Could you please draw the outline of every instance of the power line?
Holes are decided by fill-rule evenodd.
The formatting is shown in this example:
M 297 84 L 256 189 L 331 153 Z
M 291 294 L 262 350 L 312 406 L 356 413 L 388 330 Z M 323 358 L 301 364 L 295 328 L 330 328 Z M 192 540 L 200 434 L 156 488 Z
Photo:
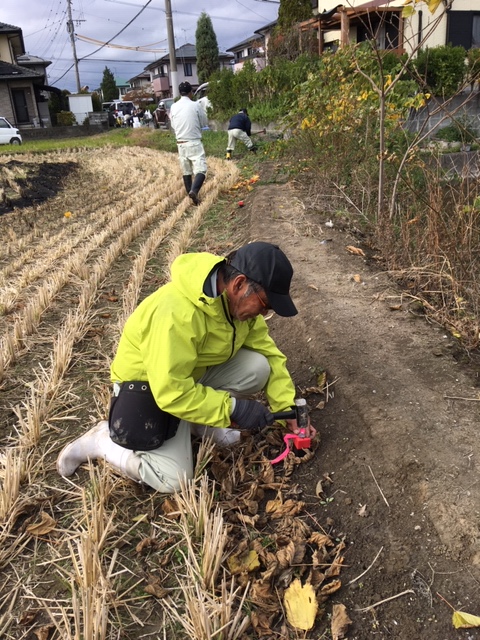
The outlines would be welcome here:
M 251 20 L 239 18 L 234 18 L 230 16 L 226 17 L 220 16 L 216 16 L 209 14 L 210 19 L 225 20 L 229 22 L 242 22 L 254 24 L 258 24 L 258 20 Z M 138 6 L 138 4 L 130 2 L 123 0 L 105 0 L 106 2 L 110 2 L 116 4 L 120 4 L 134 6 Z M 200 13 L 198 12 L 189 12 L 177 10 L 173 10 L 172 13 L 175 14 L 188 15 L 192 16 L 199 17 Z M 165 9 L 158 7 L 149 7 L 150 10 L 154 10 L 159 11 L 165 13 Z M 252 12 L 266 20 L 266 19 L 247 7 L 246 8 Z
M 94 51 L 79 59 L 79 61 L 82 61 L 89 57 L 93 55 L 102 49 L 127 29 L 141 14 L 148 6 L 153 0 L 149 0 L 132 19 L 116 34 L 105 43 Z M 54 84 L 59 81 L 75 66 L 75 61 L 65 72 L 63 75 L 56 79 L 53 83 Z

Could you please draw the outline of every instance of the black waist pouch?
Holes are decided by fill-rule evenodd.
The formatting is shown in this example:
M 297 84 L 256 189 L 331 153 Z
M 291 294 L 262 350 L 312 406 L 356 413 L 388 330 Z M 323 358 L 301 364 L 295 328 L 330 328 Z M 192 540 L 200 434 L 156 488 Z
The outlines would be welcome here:
M 173 437 L 176 433 L 180 419 L 160 409 L 154 398 L 147 382 L 141 381 L 129 381 L 121 384 L 118 396 L 112 396 L 109 415 L 109 429 L 111 439 L 117 444 L 127 449 L 139 451 L 148 451 L 159 448 L 167 440 Z

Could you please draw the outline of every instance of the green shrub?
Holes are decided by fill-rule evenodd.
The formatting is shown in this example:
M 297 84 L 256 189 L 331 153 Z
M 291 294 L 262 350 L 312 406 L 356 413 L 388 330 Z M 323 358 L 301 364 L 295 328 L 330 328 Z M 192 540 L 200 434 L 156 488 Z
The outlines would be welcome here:
M 472 89 L 475 82 L 480 79 L 480 48 L 472 48 L 467 53 L 467 71 L 468 81 L 471 85 Z
M 70 126 L 76 124 L 76 119 L 74 115 L 71 111 L 60 111 L 57 115 L 57 122 L 58 126 Z
M 436 138 L 447 142 L 460 142 L 464 144 L 474 142 L 477 136 L 475 130 L 467 123 L 459 120 L 439 129 L 435 135 Z
M 467 67 L 465 63 L 466 53 L 463 47 L 441 46 L 433 48 L 427 48 L 420 51 L 415 61 L 414 65 L 426 88 L 431 94 L 447 98 L 453 96 L 459 89 L 462 85 L 466 77 Z

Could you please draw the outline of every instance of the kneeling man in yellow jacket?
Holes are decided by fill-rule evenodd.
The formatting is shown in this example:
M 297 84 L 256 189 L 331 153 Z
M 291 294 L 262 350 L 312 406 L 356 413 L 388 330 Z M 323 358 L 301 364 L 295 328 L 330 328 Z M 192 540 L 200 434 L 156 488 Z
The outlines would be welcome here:
M 180 488 L 180 480 L 193 478 L 191 433 L 204 429 L 219 444 L 233 444 L 241 433 L 234 428 L 254 430 L 273 423 L 272 412 L 288 410 L 294 403 L 295 388 L 286 366 L 286 359 L 270 337 L 264 317 L 271 309 L 282 316 L 294 316 L 297 312 L 289 293 L 293 267 L 279 246 L 263 242 L 254 242 L 241 247 L 224 258 L 207 253 L 182 254 L 172 264 L 171 281 L 146 298 L 127 320 L 111 368 L 113 394 L 108 421 L 104 420 L 62 450 L 57 461 L 58 472 L 63 476 L 71 476 L 80 464 L 90 459 L 102 458 L 132 479 L 143 482 L 164 493 L 172 493 Z M 271 409 L 248 397 L 262 390 Z M 299 431 L 295 420 L 289 420 L 288 425 L 293 432 Z M 310 426 L 312 437 L 316 431 Z

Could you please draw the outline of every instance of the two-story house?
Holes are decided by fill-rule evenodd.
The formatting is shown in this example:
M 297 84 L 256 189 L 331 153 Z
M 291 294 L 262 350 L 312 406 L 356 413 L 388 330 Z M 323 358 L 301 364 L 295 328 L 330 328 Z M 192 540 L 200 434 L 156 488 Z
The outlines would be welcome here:
M 237 72 L 242 68 L 246 61 L 249 61 L 253 63 L 257 71 L 263 69 L 266 63 L 265 54 L 265 36 L 257 32 L 256 34 L 246 39 L 227 49 L 227 52 L 231 52 L 234 57 L 233 71 Z
M 149 72 L 151 81 L 156 99 L 169 97 L 173 95 L 172 89 L 169 56 L 168 53 L 146 67 L 144 70 Z M 195 45 L 186 43 L 175 50 L 178 83 L 188 81 L 194 89 L 198 87 L 199 83 L 197 74 L 196 53 L 196 49 Z M 219 58 L 220 68 L 229 67 L 232 59 L 232 55 L 224 52 L 219 52 Z
M 20 127 L 45 126 L 50 125 L 50 119 L 46 93 L 60 90 L 46 85 L 46 68 L 51 62 L 32 56 L 26 56 L 22 32 L 21 28 L 0 22 L 0 115 L 4 116 L 13 124 Z

